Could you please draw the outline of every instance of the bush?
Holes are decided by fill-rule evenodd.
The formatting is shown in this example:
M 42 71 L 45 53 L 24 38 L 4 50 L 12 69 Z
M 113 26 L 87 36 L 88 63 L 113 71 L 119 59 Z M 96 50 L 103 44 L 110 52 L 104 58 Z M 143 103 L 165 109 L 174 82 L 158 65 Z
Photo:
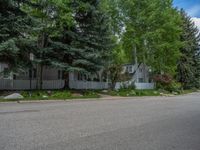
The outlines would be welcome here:
M 67 98 L 71 98 L 72 96 L 72 94 L 68 91 L 55 91 L 57 92 L 53 92 L 51 96 L 50 94 L 50 98 L 59 98 L 57 99 L 63 98 L 63 99 Z
M 20 93 L 24 96 L 24 98 L 39 99 L 64 99 L 71 98 L 72 96 L 70 92 L 68 91 L 34 91 L 30 92 L 28 91 L 24 91 Z M 31 92 L 31 96 L 30 94 Z
M 94 91 L 87 91 L 83 93 L 83 96 L 86 98 L 98 98 L 100 96 Z
M 171 92 L 176 92 L 180 93 L 181 91 L 181 87 L 182 87 L 180 83 L 179 83 L 174 80 L 173 80 L 172 76 L 165 74 L 163 75 L 158 75 L 154 76 L 154 81 L 156 81 L 156 87 L 157 89 L 161 89 Z
M 168 85 L 165 87 L 165 90 L 172 92 L 176 92 L 180 93 L 181 91 L 181 86 L 182 88 L 181 84 L 175 81 L 172 82 Z
M 120 90 L 135 90 L 136 88 L 135 83 L 133 82 L 130 83 L 132 84 L 123 83 L 121 87 L 120 86 Z

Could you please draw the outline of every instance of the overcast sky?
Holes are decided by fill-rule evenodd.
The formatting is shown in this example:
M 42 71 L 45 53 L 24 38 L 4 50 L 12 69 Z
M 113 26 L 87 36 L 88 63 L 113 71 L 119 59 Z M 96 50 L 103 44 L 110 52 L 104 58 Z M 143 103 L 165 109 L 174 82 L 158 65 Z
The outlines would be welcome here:
M 183 8 L 192 18 L 196 25 L 198 26 L 198 27 L 200 31 L 200 0 L 174 0 L 174 6 L 179 8 Z

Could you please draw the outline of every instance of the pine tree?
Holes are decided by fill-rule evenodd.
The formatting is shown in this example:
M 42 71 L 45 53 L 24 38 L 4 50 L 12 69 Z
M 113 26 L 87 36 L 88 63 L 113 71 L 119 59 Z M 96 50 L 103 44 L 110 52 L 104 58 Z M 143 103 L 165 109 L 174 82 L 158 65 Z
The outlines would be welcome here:
M 38 44 L 37 49 L 34 53 L 36 58 L 35 61 L 38 65 L 38 80 L 39 84 L 38 88 L 42 88 L 42 69 L 44 65 L 55 67 L 58 69 L 64 70 L 66 74 L 71 71 L 88 72 L 94 72 L 100 69 L 106 61 L 108 57 L 110 48 L 110 38 L 109 27 L 107 24 L 107 19 L 105 14 L 99 9 L 99 5 L 98 1 L 73 1 L 63 0 L 57 1 L 55 0 L 49 1 L 31 0 L 36 5 L 32 9 L 28 8 L 27 10 L 31 16 L 40 22 L 38 27 L 39 29 L 37 34 L 38 38 Z
M 0 62 L 4 62 L 8 64 L 9 64 L 9 68 L 14 71 L 19 71 L 21 67 L 22 69 L 29 64 L 29 50 L 32 45 L 32 41 L 30 37 L 29 32 L 31 25 L 32 22 L 29 16 L 23 11 L 19 8 L 27 1 L 23 0 L 0 0 Z
M 199 50 L 200 35 L 198 30 L 194 23 L 191 19 L 184 11 L 185 10 L 181 10 L 180 13 L 182 17 L 183 23 L 182 25 L 183 31 L 181 38 L 181 39 L 184 43 L 184 45 L 180 50 L 181 52 L 181 56 L 179 61 L 178 62 L 177 77 L 178 81 L 182 83 L 183 88 L 187 88 L 200 87 L 200 83 L 199 85 L 200 79 L 200 72 L 199 68 L 200 62 L 200 48 Z
M 74 1 L 73 5 L 75 17 L 74 18 L 75 24 L 74 29 L 72 34 L 70 35 L 73 40 L 71 43 L 72 48 L 70 49 L 79 49 L 78 54 L 72 62 L 72 65 L 78 67 L 83 68 L 87 71 L 90 72 L 94 72 L 98 70 L 103 67 L 108 60 L 109 55 L 110 56 L 112 44 L 111 36 L 108 19 L 106 13 L 103 12 L 100 8 L 100 4 L 98 0 L 90 0 L 86 1 L 82 0 L 76 1 Z

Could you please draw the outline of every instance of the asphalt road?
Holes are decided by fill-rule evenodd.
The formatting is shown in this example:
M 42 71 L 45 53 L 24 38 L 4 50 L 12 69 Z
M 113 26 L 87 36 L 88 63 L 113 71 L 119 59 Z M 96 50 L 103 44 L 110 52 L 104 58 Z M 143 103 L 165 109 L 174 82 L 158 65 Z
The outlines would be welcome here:
M 21 104 L 11 103 L 6 104 L 0 103 L 0 150 L 200 150 L 200 93 L 192 94 L 191 95 L 174 97 L 167 98 L 165 97 L 138 98 L 115 100 L 90 101 L 82 102 L 58 102 L 36 103 L 25 103 Z

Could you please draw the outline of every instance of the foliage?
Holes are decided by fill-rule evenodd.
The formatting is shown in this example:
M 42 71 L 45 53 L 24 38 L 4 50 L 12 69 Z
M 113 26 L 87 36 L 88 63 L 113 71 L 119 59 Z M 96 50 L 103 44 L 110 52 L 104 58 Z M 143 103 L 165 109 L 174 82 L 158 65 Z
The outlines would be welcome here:
M 122 85 L 120 86 L 120 90 L 124 90 L 122 89 L 127 90 L 127 89 L 130 90 L 135 90 L 136 88 L 135 82 L 132 81 L 130 84 L 130 81 L 127 82 L 122 82 Z
M 161 75 L 159 74 L 154 76 L 154 81 L 157 83 L 161 83 L 159 84 L 165 85 L 169 84 L 173 81 L 173 77 L 171 75 L 165 74 Z
M 130 80 L 131 78 L 128 73 L 123 73 L 123 66 L 119 64 L 111 64 L 108 68 L 107 72 L 109 72 L 109 77 L 111 84 L 111 89 L 114 89 L 117 82 L 121 82 Z
M 182 28 L 183 28 L 183 32 L 181 38 L 181 39 L 184 43 L 183 47 L 180 49 L 181 53 L 181 56 L 178 62 L 177 76 L 177 80 L 182 83 L 183 88 L 187 89 L 190 88 L 194 87 L 199 88 L 200 86 L 200 49 L 199 45 L 200 39 L 200 34 L 197 28 L 194 24 L 190 17 L 183 11 L 185 10 L 181 10 L 180 13 L 182 17 L 183 21 Z
M 108 64 L 114 42 L 111 35 L 109 18 L 105 11 L 100 6 L 100 2 L 97 0 L 92 0 L 88 1 L 80 0 L 73 1 L 69 0 L 33 0 L 27 1 L 23 0 L 15 1 L 11 0 L 9 1 L 2 2 L 1 16 L 0 14 L 1 19 L 0 42 L 0 55 L 1 61 L 5 61 L 11 64 L 18 65 L 17 70 L 21 64 L 21 66 L 26 64 L 31 65 L 37 68 L 37 88 L 41 90 L 42 86 L 43 66 L 49 66 L 63 70 L 67 73 L 72 71 L 85 72 L 94 72 L 98 71 Z M 35 57 L 33 62 L 30 62 L 29 57 L 29 53 L 33 53 Z
M 50 98 L 60 99 L 65 98 L 63 99 L 67 98 L 71 98 L 72 96 L 72 94 L 68 91 L 56 91 L 58 92 L 53 92 L 50 96 Z
M 12 70 L 18 71 L 29 65 L 29 61 L 27 61 L 29 57 L 29 48 L 31 47 L 32 43 L 29 32 L 31 28 L 32 21 L 30 17 L 27 13 L 23 12 L 20 8 L 20 6 L 25 5 L 23 4 L 28 3 L 24 0 L 1 0 L 0 3 L 0 62 L 4 62 L 7 63 Z
M 126 89 L 122 89 L 118 91 L 109 91 L 109 94 L 113 96 L 121 96 L 125 97 L 138 96 L 159 96 L 160 94 L 160 93 L 154 90 L 140 90 Z
M 83 72 L 96 72 L 104 68 L 108 72 L 112 87 L 113 88 L 116 82 L 129 80 L 128 74 L 122 74 L 122 64 L 129 62 L 138 64 L 142 63 L 151 66 L 152 72 L 157 75 L 155 81 L 162 86 L 173 86 L 168 89 L 172 89 L 177 86 L 172 82 L 175 75 L 178 82 L 182 83 L 183 88 L 200 88 L 200 55 L 199 48 L 200 36 L 197 29 L 191 19 L 183 10 L 179 11 L 173 8 L 172 0 L 115 0 L 46 0 L 0 0 L 0 61 L 5 62 L 9 64 L 9 68 L 16 72 L 28 67 L 33 66 L 37 68 L 37 87 L 41 90 L 42 84 L 43 66 L 53 67 L 65 71 L 65 75 L 72 71 Z M 34 54 L 35 58 L 32 63 L 29 59 L 30 52 Z M 65 79 L 67 82 L 67 74 Z
M 84 91 L 83 97 L 86 98 L 99 98 L 99 96 L 97 92 L 93 91 L 86 91 L 85 93 Z
M 62 91 L 35 91 L 29 92 L 31 91 L 25 91 L 21 92 L 22 96 L 24 96 L 24 100 L 30 100 L 28 99 L 39 100 L 53 99 L 54 100 L 61 99 L 65 100 L 66 99 L 73 99 L 82 98 L 80 99 L 89 98 L 99 98 L 99 94 L 98 96 L 97 92 L 93 91 L 87 91 L 83 92 L 83 95 L 77 96 L 73 95 L 73 92 L 64 90 Z

